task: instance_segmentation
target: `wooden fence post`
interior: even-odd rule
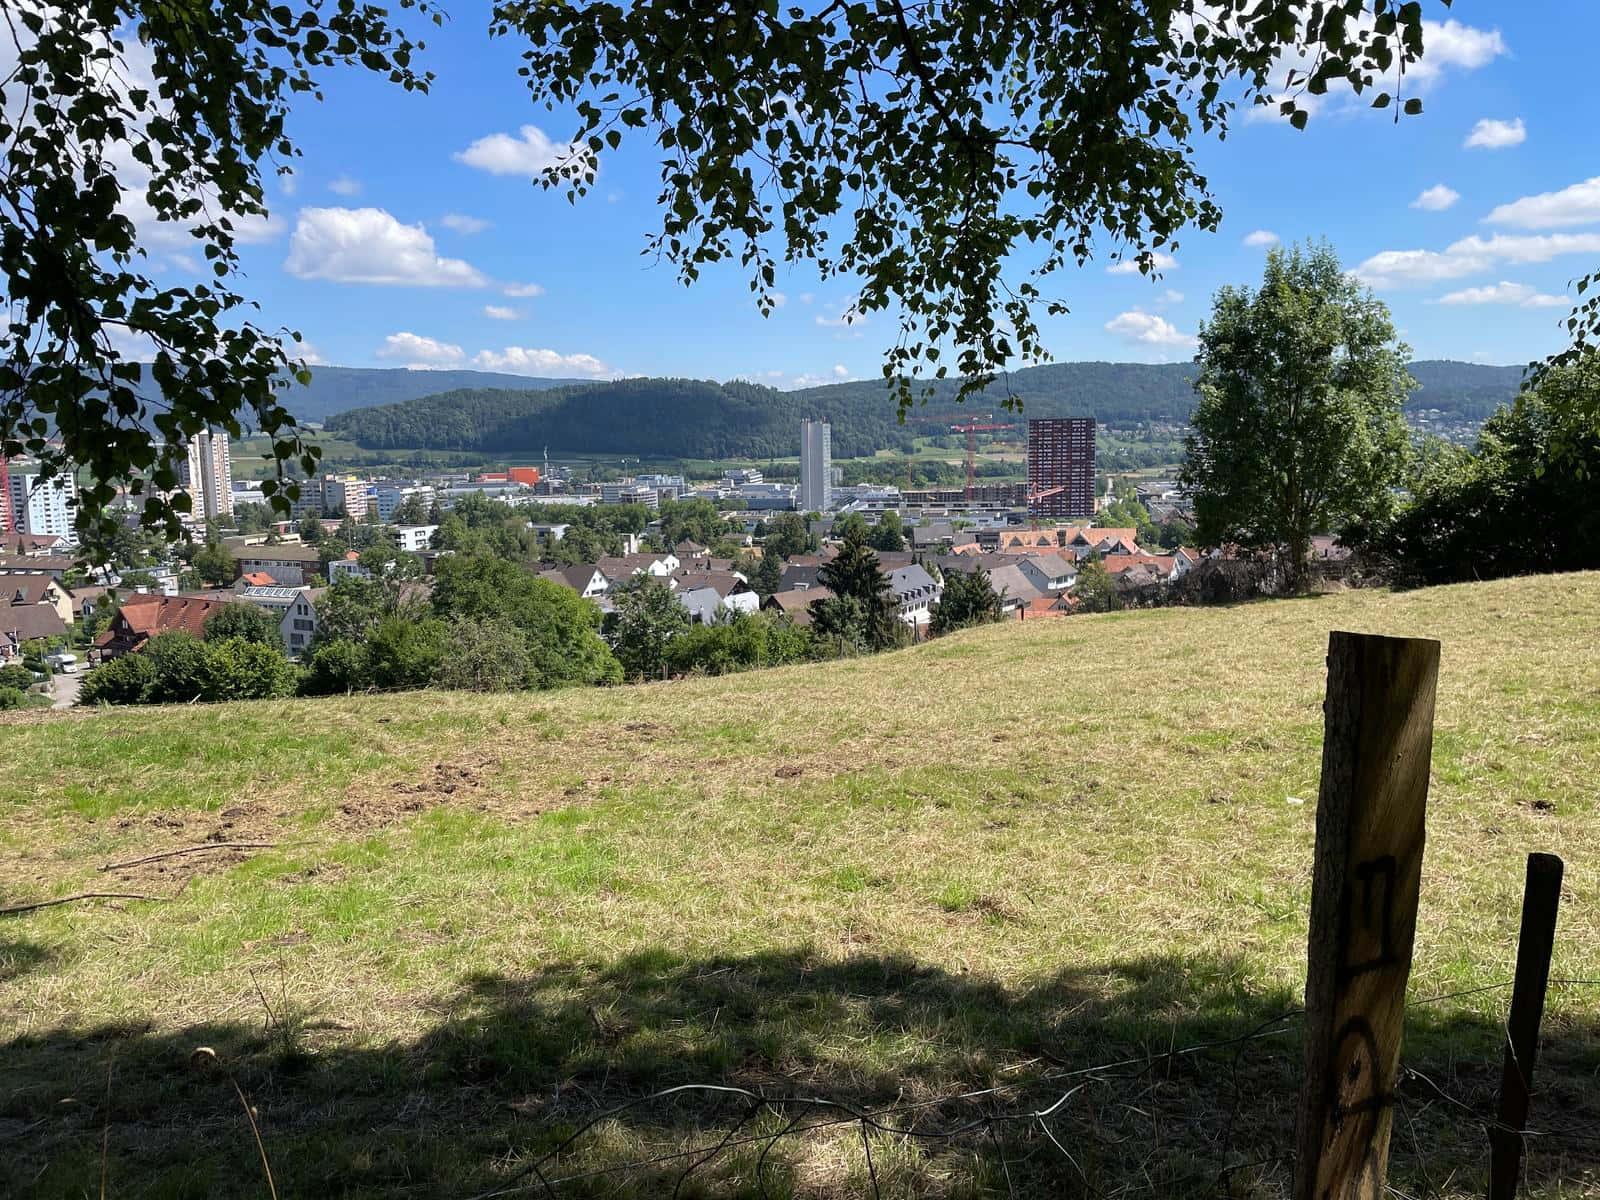
[[[1534,853],[1528,856],[1514,985],[1508,1021],[1498,1122],[1490,1134],[1491,1160],[1488,1200],[1512,1200],[1516,1193],[1522,1155],[1523,1133],[1530,1108],[1532,1083],[1549,974],[1564,866],[1562,858],[1552,854]]]
[[[1393,1101],[1420,885],[1439,653],[1438,642],[1334,632],[1330,635],[1322,773],[1317,813],[1315,863],[1308,946],[1305,1072],[1298,1114],[1294,1200],[1379,1200],[1384,1195]]]

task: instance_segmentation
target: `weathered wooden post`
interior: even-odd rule
[[[1324,749],[1317,816],[1315,862],[1308,950],[1305,1072],[1299,1104],[1294,1200],[1380,1200],[1384,1193],[1396,1078],[1419,895],[1439,653],[1439,642],[1333,632],[1329,642]]]
[[[1512,998],[1507,1024],[1507,1034],[1497,1126],[1491,1130],[1491,1156],[1489,1200],[1512,1200],[1516,1193],[1523,1148],[1523,1133],[1529,1112],[1539,1032],[1547,990],[1564,866],[1562,859],[1554,854],[1532,853],[1527,860],[1524,899]]]

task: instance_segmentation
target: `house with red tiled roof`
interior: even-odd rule
[[[95,645],[103,659],[109,660],[141,649],[150,638],[164,632],[183,631],[203,640],[205,620],[231,598],[205,598],[190,596],[135,596],[122,605],[109,626],[96,640]]]
[[[234,585],[236,589],[241,590],[250,587],[274,586],[273,576],[262,571],[250,571],[241,575]]]

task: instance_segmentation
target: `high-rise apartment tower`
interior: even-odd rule
[[[1086,518],[1094,514],[1095,424],[1094,418],[1048,418],[1029,420],[1027,457],[1030,516],[1050,518]]]
[[[826,421],[802,421],[800,476],[798,507],[803,512],[827,512],[833,507],[832,463],[831,458],[831,427]]]

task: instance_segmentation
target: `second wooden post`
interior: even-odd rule
[[[1378,1200],[1384,1195],[1393,1104],[1420,886],[1439,653],[1439,642],[1335,632],[1330,636],[1322,774],[1317,813],[1315,863],[1308,948],[1305,1072],[1298,1114],[1294,1200]]]

